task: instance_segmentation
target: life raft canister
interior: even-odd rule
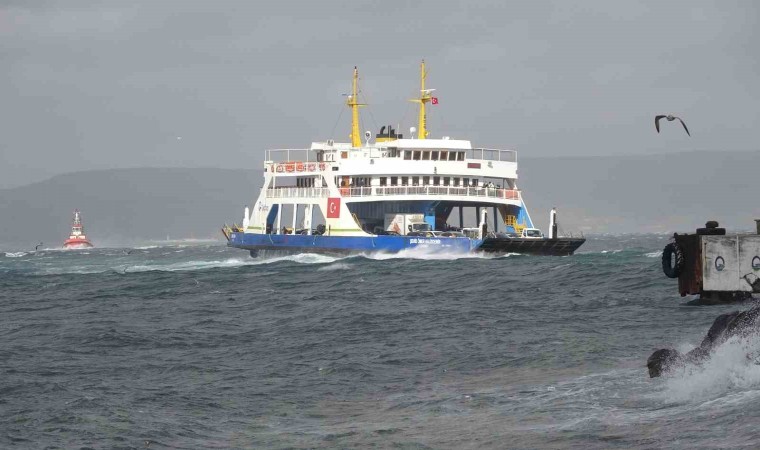
[[[677,278],[680,274],[684,266],[685,260],[683,249],[679,244],[674,242],[666,245],[663,250],[662,259],[662,267],[665,275],[670,278]]]

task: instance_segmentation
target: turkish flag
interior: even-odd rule
[[[431,97],[431,102],[433,105],[437,105],[438,103],[438,98],[436,97]]]
[[[340,198],[328,198],[326,218],[340,218]]]

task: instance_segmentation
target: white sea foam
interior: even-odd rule
[[[330,264],[326,266],[318,268],[317,270],[322,271],[327,271],[344,270],[351,269],[351,266],[349,264],[342,262],[335,262],[337,263]]]
[[[239,258],[232,258],[221,260],[199,261],[188,261],[169,264],[153,264],[122,266],[113,269],[123,273],[128,273],[154,271],[186,271],[203,270],[217,268],[232,268],[246,266],[266,265],[284,261],[288,261],[303,264],[327,264],[337,261],[339,258],[322,255],[312,254],[299,254],[267,259]]]
[[[651,258],[658,258],[662,256],[663,252],[661,251],[658,251],[654,252],[646,253],[644,256]]]
[[[268,259],[258,259],[247,257],[220,259],[181,261],[169,263],[162,263],[161,259],[133,265],[125,264],[110,266],[105,266],[101,264],[53,267],[40,270],[37,274],[46,275],[79,274],[91,274],[112,271],[120,273],[135,273],[155,271],[175,272],[205,270],[219,268],[233,268],[247,266],[267,265],[287,261],[302,264],[328,264],[342,259],[323,255],[311,254],[298,254]]]
[[[760,344],[760,335],[755,334],[745,337],[734,336],[716,348],[707,360],[699,364],[686,364],[675,369],[665,380],[665,394],[668,399],[675,402],[686,402],[716,398],[729,392],[753,390],[760,390],[760,367],[757,363],[758,351]]]
[[[463,251],[457,252],[420,246],[411,248],[404,249],[396,253],[386,253],[382,252],[374,253],[363,253],[361,256],[368,259],[378,260],[401,259],[438,260],[475,259],[492,259],[500,257],[520,255],[517,253],[510,253],[503,255],[490,254],[482,252],[469,252]]]
[[[5,252],[5,257],[12,258],[16,258],[25,256],[29,253],[25,252]]]

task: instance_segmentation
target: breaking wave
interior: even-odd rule
[[[5,252],[4,255],[9,258],[17,258],[22,257],[28,255],[28,253],[26,252]]]
[[[359,256],[367,259],[378,260],[405,259],[428,260],[447,260],[470,259],[494,259],[512,256],[520,256],[520,253],[492,254],[481,252],[458,252],[444,251],[421,247],[415,247],[402,250],[396,253],[364,253]]]
[[[748,336],[735,336],[729,339],[714,350],[708,359],[700,363],[687,363],[674,369],[665,379],[665,395],[670,401],[679,402],[704,401],[725,395],[732,392],[754,390],[760,390],[760,365],[758,359],[758,348],[760,348],[760,335],[754,334]]]

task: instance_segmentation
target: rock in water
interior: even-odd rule
[[[716,318],[700,346],[683,355],[675,349],[660,349],[654,352],[647,360],[647,367],[651,378],[658,377],[677,365],[688,363],[699,363],[709,357],[712,350],[730,338],[736,336],[745,336],[760,331],[760,305],[746,311],[737,311],[721,315]]]

